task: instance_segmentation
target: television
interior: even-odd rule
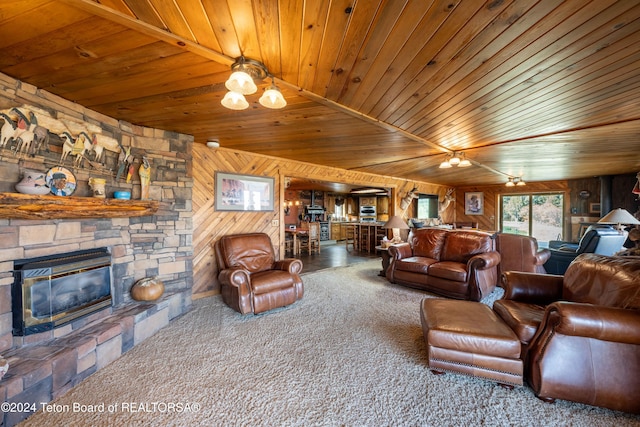
[[[432,194],[419,194],[417,201],[417,219],[429,219],[438,218],[438,195]]]

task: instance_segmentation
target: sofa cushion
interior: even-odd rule
[[[405,271],[418,273],[427,274],[430,265],[437,262],[435,259],[425,257],[415,256],[396,261],[396,270],[401,271]]]
[[[415,256],[431,258],[437,261],[441,259],[442,248],[448,231],[444,229],[432,228],[426,228],[424,229],[418,229],[413,231],[413,235],[410,242],[413,249],[413,253]]]
[[[429,276],[460,282],[466,282],[468,274],[466,264],[461,263],[457,262],[446,261],[443,261],[432,264],[429,268]]]
[[[543,318],[545,310],[544,306],[519,302],[511,300],[506,300],[502,299],[494,302],[493,309],[498,315],[516,334],[521,342],[527,346],[535,334]]]
[[[640,310],[640,263],[638,257],[611,257],[593,254],[580,254],[569,266],[564,276],[562,299],[567,301],[607,306],[612,307]]]
[[[262,294],[274,291],[278,291],[289,286],[293,287],[294,285],[293,275],[292,275],[286,271],[278,270],[270,270],[254,273],[251,276],[251,286],[255,294]]]
[[[450,231],[445,234],[445,240],[440,260],[457,262],[466,264],[474,255],[489,252],[494,250],[494,242],[489,233],[466,230],[455,231]]]
[[[253,234],[223,236],[219,242],[221,253],[223,257],[226,268],[242,268],[247,270],[252,273],[269,270],[273,268],[275,257],[270,239],[267,234],[259,233],[251,233]]]

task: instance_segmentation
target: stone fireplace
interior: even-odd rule
[[[113,214],[114,205],[106,205],[103,214],[97,209],[88,215],[86,211],[77,217],[51,218],[40,211],[31,218],[0,216],[0,357],[8,361],[9,369],[0,381],[0,397],[6,402],[45,403],[68,391],[85,378],[115,360],[190,308],[193,277],[191,162],[193,138],[187,135],[140,127],[110,118],[0,74],[0,109],[18,107],[26,111],[32,106],[48,112],[56,118],[80,122],[130,148],[137,165],[143,155],[151,166],[150,198],[157,203],[155,211],[145,215]],[[58,163],[62,143],[53,136],[49,150],[30,157],[14,156],[10,150],[0,149],[0,196],[13,193],[24,169],[45,171]],[[117,180],[113,163],[101,167],[73,167],[78,186],[72,197],[60,196],[62,200],[90,205],[92,192],[87,183],[91,177],[105,176],[108,204],[115,190],[131,191],[132,200],[122,202],[134,204],[140,199],[141,187],[137,174],[129,181]],[[129,291],[137,280],[157,276],[165,284],[165,294],[158,300],[150,303],[133,301]],[[77,259],[69,263],[52,260],[63,254],[82,257],[87,253],[98,254],[92,265],[77,267]],[[29,413],[0,413],[0,426],[14,426]],[[23,279],[32,281],[30,290],[16,290],[16,271],[22,271]],[[23,320],[15,320],[13,311],[19,305]],[[47,293],[54,295],[55,304],[40,298]],[[64,281],[68,272],[77,275],[72,281]],[[84,308],[71,308],[70,303]]]
[[[50,330],[68,323],[74,320],[112,306],[111,279],[111,256],[106,247],[93,250],[88,250],[16,261],[14,265],[14,280],[12,287],[13,335],[22,336]]]

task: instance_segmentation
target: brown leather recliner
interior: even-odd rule
[[[640,413],[640,257],[611,257],[593,254],[581,254],[571,263],[564,276],[508,271],[502,276],[505,295],[494,303],[493,309],[517,335],[521,343],[521,354],[525,367],[525,378],[540,399],[551,401],[557,398],[634,413]]]
[[[219,270],[218,279],[220,283],[223,301],[232,308],[242,314],[252,313],[256,314],[292,304],[303,297],[303,283],[299,275],[303,267],[302,261],[295,259],[276,260],[274,250],[269,236],[264,233],[251,233],[245,234],[223,236],[214,245],[217,265]]]
[[[527,272],[546,273],[544,265],[551,255],[550,249],[539,249],[537,240],[533,237],[508,233],[497,233],[495,237],[496,245],[496,249],[500,254],[500,263],[498,266],[498,273],[501,277],[502,273],[508,271],[518,271]]]

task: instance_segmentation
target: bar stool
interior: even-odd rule
[[[372,226],[368,224],[360,224],[359,229],[359,236],[358,242],[360,250],[365,251],[369,253],[371,252],[371,243],[372,235],[371,228]]]
[[[357,226],[354,224],[349,224],[345,225],[343,224],[346,249],[349,250],[350,245],[354,251],[357,250],[357,234],[356,230]]]
[[[385,238],[383,237],[388,237],[388,230],[384,228],[381,226],[376,226],[375,229],[375,244],[374,246],[380,245],[382,240]]]

